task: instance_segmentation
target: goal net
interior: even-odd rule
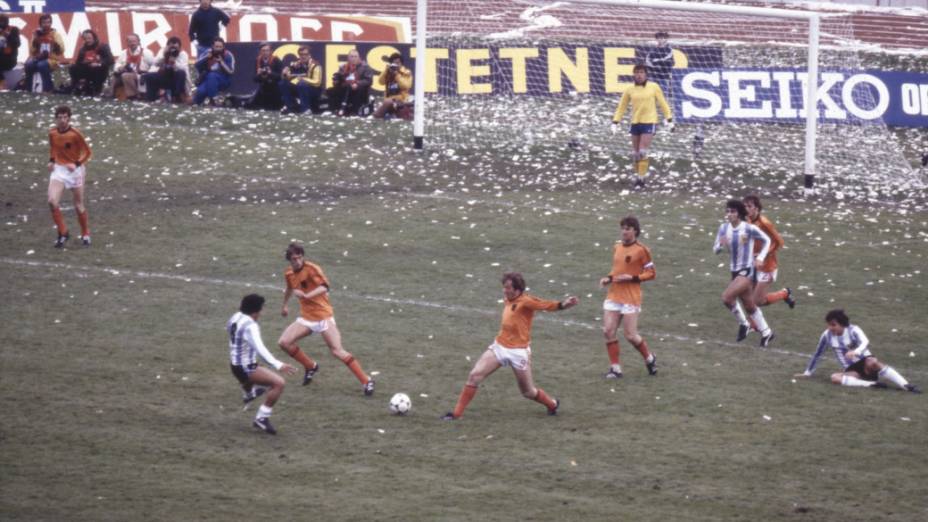
[[[429,2],[427,22],[427,65],[434,73],[425,82],[426,143],[452,154],[469,149],[522,150],[532,156],[542,150],[585,155],[601,165],[589,175],[601,181],[632,175],[627,113],[616,136],[611,135],[610,124],[622,92],[631,85],[634,64],[648,64],[650,80],[660,84],[673,110],[676,132],[658,131],[650,148],[652,170],[662,179],[730,176],[776,178],[795,187],[795,176],[806,174],[805,152],[814,146],[816,182],[846,190],[898,191],[921,181],[903,154],[899,141],[878,114],[887,95],[865,74],[867,66],[855,45],[849,16],[821,16],[817,64],[820,72],[819,119],[813,127],[815,144],[808,143],[805,112],[810,26],[808,19],[767,17],[752,13],[683,11],[671,7],[669,2],[610,3],[606,0],[559,2],[468,0],[460,2]]]

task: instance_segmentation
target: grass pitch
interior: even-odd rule
[[[925,517],[928,416],[924,395],[833,387],[826,378],[837,366],[829,354],[812,381],[792,382],[818,341],[826,310],[843,306],[870,337],[875,354],[915,383],[928,384],[925,269],[928,237],[923,193],[893,204],[846,197],[800,198],[791,179],[761,179],[732,172],[700,172],[697,191],[683,177],[662,179],[644,193],[629,192],[627,181],[603,176],[596,160],[562,151],[413,154],[404,124],[69,100],[76,108],[75,124],[93,140],[88,192],[94,247],[55,250],[45,199],[46,133],[57,98],[4,95],[0,107],[8,124],[0,131],[2,208],[0,275],[6,296],[0,307],[6,323],[0,335],[0,393],[7,407],[0,431],[0,515],[5,520],[204,520],[272,516],[285,520],[513,520],[719,520],[911,520]],[[364,398],[357,380],[312,337],[300,345],[323,365],[311,387],[291,378],[272,418],[281,432],[274,438],[253,431],[229,368],[224,323],[245,293],[257,291],[269,298],[260,324],[271,349],[287,322],[279,313],[285,245],[294,238],[306,242],[308,257],[323,266],[334,285],[332,299],[346,346],[378,380],[375,396]],[[729,276],[710,246],[727,197],[757,190],[788,244],[781,256],[780,281],[796,290],[800,305],[793,311],[780,304],[764,309],[778,336],[772,349],[758,349],[756,335],[734,344],[735,323],[718,299]],[[452,407],[470,368],[497,332],[501,294],[498,278],[505,269],[523,271],[533,292],[547,298],[578,294],[579,307],[538,317],[533,338],[536,383],[563,402],[557,418],[519,395],[512,376],[504,369],[487,379],[462,420],[447,424],[437,418]],[[608,270],[619,217],[638,214],[659,275],[646,285],[641,330],[659,359],[660,374],[649,378],[639,356],[623,341],[623,381],[602,381],[608,363],[599,329],[601,294],[595,283]],[[399,390],[412,396],[413,412],[405,418],[389,415],[386,401]]]

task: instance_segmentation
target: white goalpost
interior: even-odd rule
[[[797,10],[661,0],[577,0],[566,2],[483,0],[417,0],[416,45],[416,61],[414,146],[421,149],[426,141],[449,149],[500,148],[507,144],[527,147],[568,148],[606,157],[614,176],[627,159],[624,141],[607,136],[608,124],[622,91],[630,85],[632,66],[646,61],[657,31],[668,31],[675,61],[670,75],[658,80],[670,100],[680,132],[656,138],[651,149],[662,172],[715,164],[724,172],[734,169],[748,176],[765,176],[771,172],[800,177],[807,190],[823,179],[848,181],[853,179],[910,173],[896,140],[873,108],[881,103],[879,90],[851,77],[862,69],[849,17]]]

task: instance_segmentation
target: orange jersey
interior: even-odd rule
[[[641,282],[654,279],[656,274],[650,251],[647,247],[636,241],[630,245],[626,245],[620,242],[614,246],[613,265],[609,274],[614,280],[610,285],[608,290],[607,299],[617,303],[640,306],[642,302]],[[638,280],[622,281],[615,281],[622,274],[636,276]]]
[[[511,301],[505,301],[500,331],[496,338],[496,342],[506,348],[524,348],[530,346],[531,330],[534,314],[537,310],[553,311],[559,309],[559,301],[551,300],[544,300],[523,292],[519,297]]]
[[[322,270],[318,265],[305,261],[300,270],[294,271],[290,266],[285,273],[285,278],[288,289],[299,289],[303,292],[310,292],[321,286],[329,287],[329,283]],[[311,321],[320,321],[333,316],[333,310],[328,298],[328,294],[324,293],[309,299],[299,298],[300,303],[301,315],[304,319]]]
[[[763,215],[759,215],[758,219],[750,222],[759,228],[770,238],[771,242],[767,255],[762,266],[759,270],[765,272],[771,272],[777,269],[778,265],[776,251],[784,245],[783,239],[776,229],[773,223]],[[755,240],[754,252],[758,252],[762,246],[762,241]]]
[[[70,127],[64,132],[59,131],[56,126],[49,132],[50,148],[50,161],[57,164],[64,164],[73,163],[77,165],[82,165],[87,163],[92,155],[91,150],[87,144],[83,135],[73,127]]]

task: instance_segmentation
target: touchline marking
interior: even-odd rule
[[[184,275],[103,267],[81,266],[58,262],[10,258],[2,257],[0,262],[9,265],[46,269],[57,268],[72,272],[93,272],[111,275],[128,275],[145,279],[158,279],[210,285],[266,289],[282,292],[282,286],[189,275]],[[491,316],[498,315],[498,310],[488,310],[457,305],[451,305],[420,300],[361,294],[348,291],[341,291],[337,293],[351,299],[406,305]],[[696,339],[686,336],[661,332],[651,332],[654,336],[673,339],[683,342],[712,344],[729,348],[742,348],[746,345],[707,339]],[[566,320],[548,316],[538,316],[539,321],[556,323],[563,326],[574,327],[590,330],[598,330],[602,327],[598,324],[574,320]],[[775,348],[757,349],[761,351],[797,357],[808,358],[809,354],[799,353]]]

